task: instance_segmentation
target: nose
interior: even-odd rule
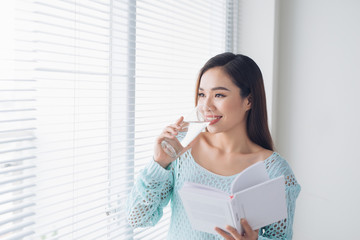
[[[212,119],[214,117],[214,113],[213,113],[212,109],[209,108],[209,106],[201,104],[199,104],[197,105],[198,109],[197,114],[199,120],[203,121],[207,121],[207,119]]]
[[[205,113],[206,114],[213,114],[214,110],[215,110],[215,106],[213,102],[213,99],[210,97],[205,97],[207,98],[202,98],[198,103],[204,106],[203,110]]]

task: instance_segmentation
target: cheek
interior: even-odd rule
[[[235,101],[227,101],[227,102],[222,104],[221,108],[226,112],[230,114],[236,114],[238,113],[240,109],[240,104]]]
[[[241,102],[235,101],[230,101],[220,107],[223,109],[221,109],[226,118],[230,120],[236,121],[243,119],[246,111],[245,110],[242,105]]]

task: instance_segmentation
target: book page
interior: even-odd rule
[[[179,191],[179,193],[188,217],[191,224],[194,229],[214,234],[218,233],[214,230],[216,226],[225,229],[226,225],[234,226],[232,219],[232,216],[230,208],[230,198],[228,194],[219,190],[214,191],[210,188],[197,188],[197,186],[192,187],[192,183],[184,185]]]
[[[265,226],[283,219],[287,217],[287,209],[285,191],[285,181],[283,176],[279,177],[249,188],[239,192],[234,195],[233,202],[236,206],[234,209],[235,215],[237,214],[241,215],[240,218],[246,218],[250,226],[255,230]]]
[[[231,188],[231,192],[234,194],[245,189],[253,186],[266,181],[270,179],[269,178],[266,168],[265,163],[262,161],[254,164],[250,166],[244,170],[236,177],[232,183]]]

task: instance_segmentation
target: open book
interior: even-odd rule
[[[217,234],[214,228],[218,227],[225,230],[226,224],[236,228],[239,233],[244,233],[240,221],[241,218],[246,218],[250,226],[255,230],[283,219],[287,217],[287,209],[285,193],[285,181],[283,176],[278,177],[273,179],[269,179],[264,162],[258,162],[243,170],[233,181],[231,187],[231,195],[218,189],[195,183],[185,182],[179,191],[185,210],[193,228],[200,231]]]

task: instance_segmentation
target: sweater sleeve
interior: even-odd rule
[[[126,209],[128,223],[134,228],[141,227],[154,226],[161,218],[163,214],[163,209],[168,203],[172,193],[174,181],[173,176],[173,168],[174,162],[165,169],[156,162],[153,159],[140,173],[137,179],[127,200]]]
[[[259,232],[258,240],[278,239],[279,240],[291,240],[293,233],[292,229],[294,217],[295,210],[296,200],[301,190],[300,186],[297,182],[293,173],[289,165],[285,160],[281,159],[282,160],[270,163],[274,166],[269,166],[269,173],[271,177],[276,177],[284,174],[286,187],[285,189],[286,193],[287,207],[287,218],[275,223],[271,224],[260,229]]]

